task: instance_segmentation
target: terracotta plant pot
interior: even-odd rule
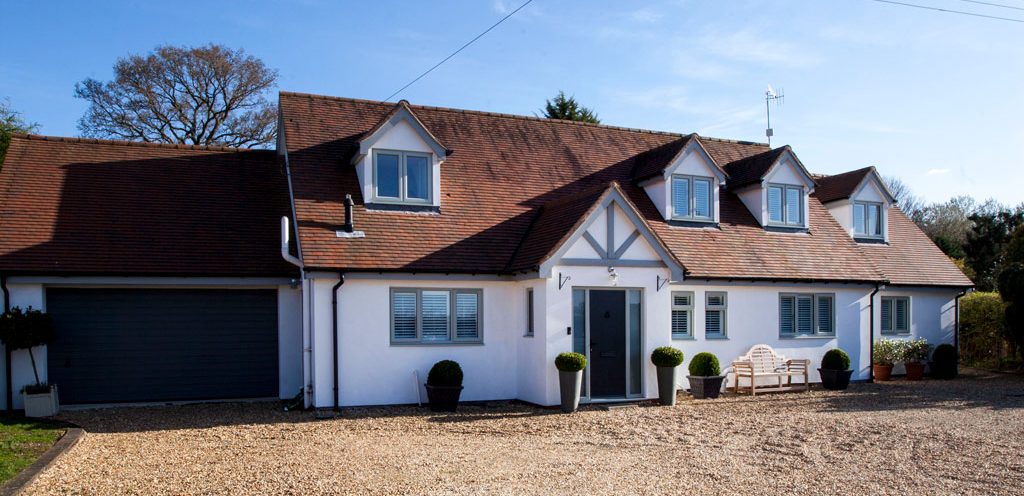
[[[905,362],[906,376],[906,380],[917,381],[922,380],[924,373],[925,364],[922,362],[911,361],[913,362]]]
[[[873,370],[874,380],[879,381],[889,381],[891,376],[893,365],[873,364]]]

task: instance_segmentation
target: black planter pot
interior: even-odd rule
[[[427,384],[425,385],[427,392],[430,409],[435,412],[455,412],[457,407],[463,386],[434,386]]]
[[[818,370],[820,375],[823,387],[829,390],[844,390],[848,387],[853,371],[852,369],[848,370],[825,369],[819,368]]]
[[[957,377],[958,373],[958,364],[954,363],[947,363],[929,362],[930,375],[934,378],[939,379],[953,379]]]
[[[675,374],[676,367],[657,367],[657,376],[659,395],[659,401],[662,406],[672,406],[676,404],[676,399],[677,393],[676,389]]]
[[[711,399],[718,398],[720,394],[722,384],[726,377],[723,375],[721,376],[687,376],[690,384],[690,389],[692,396],[696,399]]]

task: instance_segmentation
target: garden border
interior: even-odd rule
[[[13,496],[18,494],[31,483],[62,454],[77,444],[85,432],[82,428],[69,426],[64,434],[46,451],[35,461],[6,483],[0,486],[0,496]]]

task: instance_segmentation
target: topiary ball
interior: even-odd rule
[[[938,378],[947,379],[951,379],[956,377],[958,372],[958,353],[955,347],[950,344],[939,344],[932,353],[931,367],[932,375]]]
[[[828,370],[836,370],[845,371],[850,369],[850,359],[847,353],[840,349],[836,348],[828,351],[824,356],[821,362],[821,368]]]
[[[651,356],[651,360],[654,365],[658,367],[676,367],[683,363],[684,359],[684,355],[682,351],[676,348],[669,346],[663,346],[655,349]]]
[[[702,352],[695,355],[691,360],[689,367],[689,372],[691,376],[700,377],[712,377],[721,375],[720,365],[718,359],[714,354],[707,352]]]
[[[555,366],[559,371],[572,372],[576,372],[584,369],[587,364],[587,360],[584,354],[572,352],[563,352],[558,355],[555,360]]]
[[[452,360],[443,360],[434,364],[429,372],[427,380],[427,384],[431,386],[452,387],[457,387],[461,386],[464,378],[462,369],[458,363]]]

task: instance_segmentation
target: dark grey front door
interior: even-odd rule
[[[46,291],[47,312],[52,315],[56,326],[56,338],[48,347],[49,382],[59,385],[61,403],[74,404],[266,397],[276,397],[278,392],[277,295],[274,289],[100,289],[50,288]]]
[[[618,290],[591,290],[589,318],[590,332],[590,366],[591,398],[626,397],[626,292]]]

